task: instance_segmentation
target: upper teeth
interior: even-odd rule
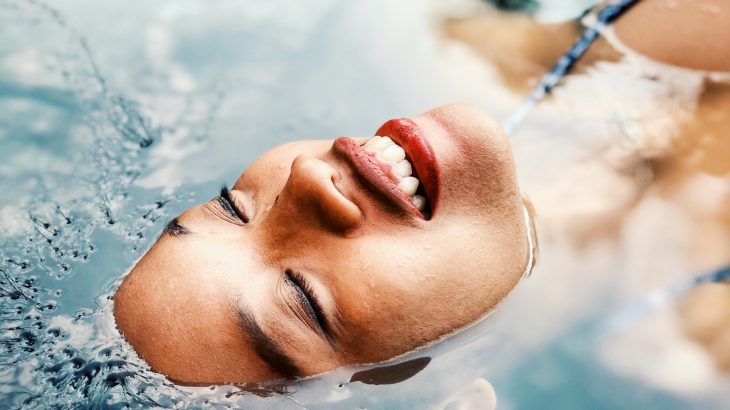
[[[427,202],[424,197],[416,194],[419,184],[419,180],[412,176],[412,165],[406,158],[406,154],[404,149],[398,145],[390,138],[386,136],[374,136],[365,143],[364,148],[375,155],[378,160],[385,165],[384,169],[389,172],[391,177],[396,183],[398,188],[410,198],[412,202],[419,211],[423,211]]]

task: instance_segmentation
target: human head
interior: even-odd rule
[[[466,105],[443,106],[413,118],[387,121],[375,134],[390,137],[403,147],[415,175],[421,182],[417,193],[426,199],[422,213],[396,183],[407,164],[387,165],[403,156],[397,148],[380,154],[370,152],[392,145],[386,139],[362,146],[369,138],[293,142],[270,150],[247,168],[227,193],[179,214],[125,278],[116,293],[114,311],[117,325],[130,344],[153,368],[172,379],[192,383],[250,382],[317,374],[346,364],[379,362],[407,352],[476,321],[501,301],[524,274],[530,254],[522,197],[517,186],[512,153],[501,128],[487,114]]]

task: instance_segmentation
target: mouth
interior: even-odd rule
[[[392,205],[401,210],[425,220],[432,218],[437,207],[440,188],[440,167],[433,151],[418,125],[408,119],[395,119],[387,122],[377,131],[375,136],[361,144],[350,138],[339,138],[334,142],[333,149],[350,163],[357,177],[365,186]]]

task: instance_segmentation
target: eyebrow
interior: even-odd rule
[[[283,376],[284,378],[291,379],[301,373],[291,357],[282,351],[278,344],[267,334],[262,329],[249,309],[244,306],[236,306],[235,308],[240,323],[252,343],[254,348],[263,361],[267,363],[272,369]]]
[[[176,237],[182,235],[190,234],[191,232],[189,229],[182,225],[180,223],[177,217],[169,221],[163,230],[162,234],[168,234],[173,237]]]

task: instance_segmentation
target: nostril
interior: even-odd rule
[[[320,158],[299,156],[293,161],[289,178],[281,194],[283,202],[296,202],[296,209],[301,212],[314,214],[316,218],[322,225],[336,231],[349,231],[362,224],[362,213],[359,207],[344,194],[341,186],[342,178],[338,170]]]

